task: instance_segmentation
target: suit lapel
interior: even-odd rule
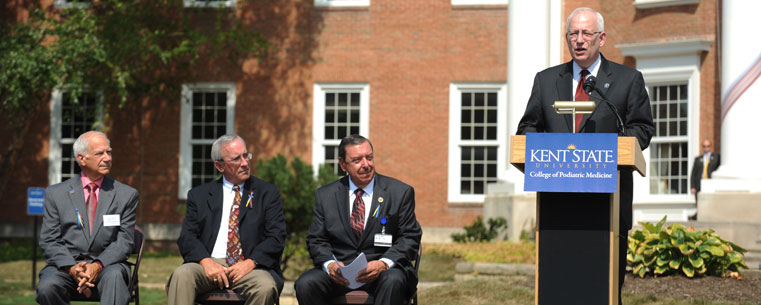
[[[83,237],[88,245],[90,244],[89,227],[89,221],[85,201],[83,188],[80,176],[76,176],[68,180],[68,183],[70,188],[68,192],[70,203],[73,210],[77,211],[82,221],[82,226],[81,230]]]
[[[109,208],[112,203],[116,193],[114,186],[114,180],[108,177],[104,177],[99,194],[98,201],[95,218],[93,222],[93,232],[92,236],[96,236],[103,223],[103,217],[105,213]],[[92,243],[95,238],[94,238],[89,242]]]
[[[573,77],[572,68],[572,63],[568,62],[565,66],[564,70],[559,76],[556,82],[557,94],[560,101],[573,101],[572,86]],[[570,115],[562,115],[562,116],[566,123],[569,132],[572,132],[572,123]]]
[[[612,74],[609,69],[608,61],[600,54],[601,58],[600,67],[596,77],[597,79],[595,87],[599,89],[603,94],[607,96],[607,92],[613,83]],[[584,115],[580,126],[580,130],[587,122],[592,115],[588,114]],[[599,102],[596,106],[601,107],[603,102]]]
[[[349,176],[346,176],[340,180],[339,186],[334,194],[337,205],[336,207],[339,218],[342,223],[347,235],[353,241],[357,244],[359,239],[354,232],[350,223],[349,204]]]
[[[208,207],[211,212],[212,226],[213,230],[215,230],[211,236],[213,240],[211,241],[212,245],[219,232],[220,227],[223,204],[223,193],[222,195],[223,184],[221,179],[219,179],[216,184],[212,185],[211,189],[209,189],[209,198],[207,202]]]
[[[244,184],[243,192],[241,194],[241,200],[239,210],[239,223],[242,223],[244,217],[250,209],[250,208],[246,206],[249,196],[251,196],[253,201],[253,197],[255,195],[254,179],[252,175]],[[253,206],[250,207],[253,208]]]
[[[376,173],[375,176],[375,185],[373,191],[373,196],[370,203],[370,213],[367,220],[362,236],[361,243],[364,243],[365,239],[369,236],[373,235],[373,231],[376,225],[377,218],[373,217],[373,214],[380,204],[381,199],[385,201],[388,197],[385,183],[380,175]]]

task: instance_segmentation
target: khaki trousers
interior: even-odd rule
[[[202,294],[210,291],[218,289],[218,285],[206,277],[203,267],[197,263],[185,263],[176,268],[170,277],[166,286],[169,305],[186,305],[195,304],[196,295]],[[232,290],[246,298],[246,305],[269,305],[276,304],[279,297],[275,281],[268,271],[260,269],[254,269],[240,280],[232,285]],[[213,261],[223,266],[228,267],[224,259],[211,258]]]

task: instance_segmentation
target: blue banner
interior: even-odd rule
[[[611,133],[582,133],[578,134],[562,133],[528,133],[526,137],[526,145],[524,191],[551,192],[611,193],[617,192],[617,134]]]

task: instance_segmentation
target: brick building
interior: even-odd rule
[[[200,63],[206,77],[188,80],[174,99],[149,98],[108,114],[107,124],[115,161],[111,176],[140,190],[138,223],[153,231],[149,236],[171,239],[178,231],[179,207],[188,189],[215,176],[207,153],[211,143],[221,131],[241,134],[256,158],[268,158],[280,153],[316,164],[335,163],[338,140],[349,132],[367,135],[375,145],[377,171],[411,184],[416,190],[417,216],[428,237],[441,236],[471,223],[481,212],[488,183],[515,180],[507,160],[507,142],[523,112],[535,72],[570,59],[564,40],[565,17],[577,6],[597,8],[605,18],[608,41],[602,51],[607,58],[642,70],[651,96],[658,131],[648,152],[649,177],[635,180],[635,220],[659,218],[665,213],[680,220],[695,211],[695,200],[689,193],[689,171],[702,139],[712,139],[720,149],[721,98],[720,65],[720,1],[698,0],[581,0],[547,0],[544,19],[508,19],[524,14],[510,7],[533,6],[525,0],[341,0],[249,1],[214,1],[227,6],[252,29],[265,35],[273,45],[265,58],[248,60],[240,66],[217,66],[213,63]],[[54,184],[74,174],[71,145],[78,134],[92,122],[71,117],[69,102],[59,91],[53,91],[49,107],[33,115],[41,124],[27,138],[12,171],[19,176],[4,188],[6,212],[1,215],[4,235],[29,235],[25,204],[26,187]],[[27,2],[11,1],[0,9],[23,11]],[[539,64],[531,68],[514,71],[524,56]],[[40,0],[41,6],[70,6],[69,0]],[[89,92],[87,105],[99,108],[99,94]],[[205,2],[198,0],[183,0],[190,7]],[[508,26],[515,26],[515,39],[508,37]]]

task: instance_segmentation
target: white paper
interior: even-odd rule
[[[118,214],[112,214],[108,215],[103,215],[103,226],[120,226],[120,215]]]
[[[349,283],[348,287],[351,289],[355,289],[360,287],[365,284],[357,281],[356,282],[357,275],[358,277],[360,271],[366,268],[368,264],[364,253],[362,251],[358,256],[352,263],[346,266],[340,266],[338,267],[342,275]],[[338,261],[334,256],[334,260]]]

